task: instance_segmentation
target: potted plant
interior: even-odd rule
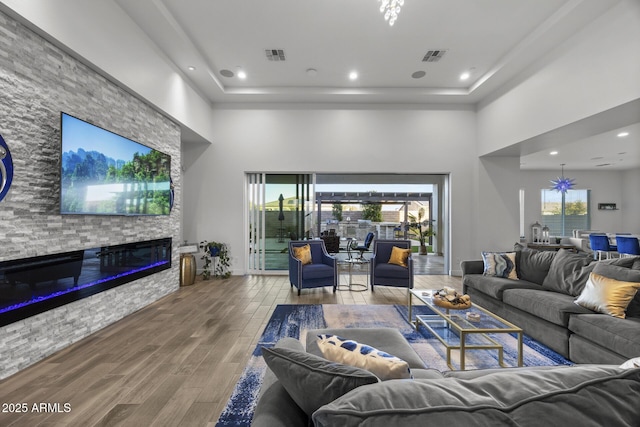
[[[427,248],[426,243],[428,238],[436,235],[431,226],[431,221],[423,220],[425,215],[425,211],[424,207],[419,209],[417,218],[413,215],[409,215],[410,222],[409,227],[413,234],[418,238],[420,246],[419,249],[419,255],[427,255]]]
[[[212,258],[217,258],[214,264],[215,265],[213,273],[215,278],[227,278],[231,276],[230,267],[230,258],[227,244],[213,241],[202,241],[199,245],[204,251],[203,255],[201,258],[204,262],[203,271],[202,276],[204,280],[208,280],[211,276],[211,270]]]

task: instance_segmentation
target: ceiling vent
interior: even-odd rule
[[[422,60],[422,62],[437,62],[441,59],[443,58],[447,51],[447,50],[442,49],[444,50],[429,50],[424,56]]]
[[[280,49],[266,49],[265,51],[267,59],[270,61],[285,61],[285,55],[284,50]]]

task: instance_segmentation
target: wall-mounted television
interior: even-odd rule
[[[170,178],[171,156],[62,112],[61,117],[61,193],[60,214],[130,215],[166,215],[170,213],[172,196]]]

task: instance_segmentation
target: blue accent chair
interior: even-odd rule
[[[291,287],[295,286],[298,290],[298,296],[303,288],[311,288],[332,286],[334,294],[336,292],[338,280],[338,274],[336,258],[328,254],[323,240],[298,240],[289,242],[289,276]],[[310,244],[311,251],[312,263],[305,265],[293,255],[293,247],[298,247]]]
[[[373,251],[373,255],[370,266],[370,280],[372,292],[374,291],[374,286],[384,286],[405,287],[411,290],[414,286],[413,261],[411,253],[407,261],[408,268],[397,265],[388,263],[391,255],[392,249],[395,246],[405,249],[411,249],[411,244],[410,240],[384,240],[378,239],[374,241]]]
[[[639,241],[637,237],[625,236],[617,235],[616,237],[617,251],[621,256],[625,256],[629,255],[634,256],[640,255],[640,245]]]
[[[602,253],[605,253],[607,259],[611,258],[611,254],[617,251],[617,247],[614,245],[610,245],[608,236],[605,234],[589,234],[590,243],[590,247],[594,253],[594,258],[601,260],[602,258]]]

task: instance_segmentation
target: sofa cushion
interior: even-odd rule
[[[583,291],[575,301],[579,305],[597,312],[624,319],[628,305],[635,296],[640,287],[640,283],[634,282],[621,281],[592,272],[590,275]]]
[[[318,345],[324,356],[328,360],[364,369],[371,372],[382,380],[399,379],[407,379],[411,378],[411,371],[407,362],[386,352],[377,349],[367,344],[361,343],[354,340],[349,340],[333,334],[320,334],[318,337]]]
[[[577,296],[582,292],[591,272],[599,265],[610,265],[622,267],[629,269],[634,265],[635,258],[615,258],[598,261],[593,261],[590,255],[582,254],[573,254],[568,251],[560,250],[559,257],[555,258],[551,268],[543,283],[543,287],[570,295]],[[587,264],[581,266],[582,262],[587,262]],[[580,258],[586,256],[586,259]]]
[[[492,426],[501,425],[538,426],[544,419],[548,425],[597,425],[625,425],[637,425],[638,416],[637,397],[640,392],[640,369],[625,370],[614,366],[586,366],[557,369],[492,373],[478,378],[469,380],[454,378],[406,381],[394,380],[357,388],[338,399],[318,409],[312,416],[315,427],[367,425],[371,427],[408,426]]]
[[[557,252],[555,251],[540,251],[528,249],[524,249],[516,252],[516,258],[517,272],[520,279],[542,285],[546,277]]]
[[[308,416],[321,406],[334,400],[349,391],[362,385],[375,383],[380,380],[369,371],[329,361],[323,358],[302,351],[279,347],[269,348],[263,347],[262,351],[265,362],[294,401]]]
[[[484,268],[483,275],[490,276],[500,277],[517,280],[518,278],[516,267],[516,252],[482,252],[482,257],[484,264]]]
[[[304,280],[317,279],[325,278],[330,277],[334,274],[334,268],[328,265],[324,264],[307,264],[302,267],[302,276]]]
[[[582,290],[590,272],[583,273],[582,268],[593,262],[592,254],[576,253],[562,249],[557,253],[552,262],[548,273],[543,282],[543,287],[563,294],[575,296],[579,295]]]
[[[409,269],[398,265],[387,263],[375,263],[375,276],[383,278],[398,278],[409,279]]]
[[[463,278],[463,285],[481,292],[494,298],[499,300],[503,300],[503,292],[507,289],[535,289],[539,290],[542,288],[539,285],[523,280],[514,281],[514,280],[498,277],[487,276],[476,274],[471,275],[465,275]]]
[[[574,297],[556,292],[543,290],[521,289],[509,289],[504,291],[503,296],[503,301],[507,304],[552,323],[560,326],[567,327],[570,314],[579,313],[587,314],[593,312],[574,303]]]
[[[590,313],[571,316],[569,323],[569,330],[575,334],[587,339],[623,356],[628,358],[637,357],[640,353],[640,319],[636,318],[621,319],[601,314]]]

